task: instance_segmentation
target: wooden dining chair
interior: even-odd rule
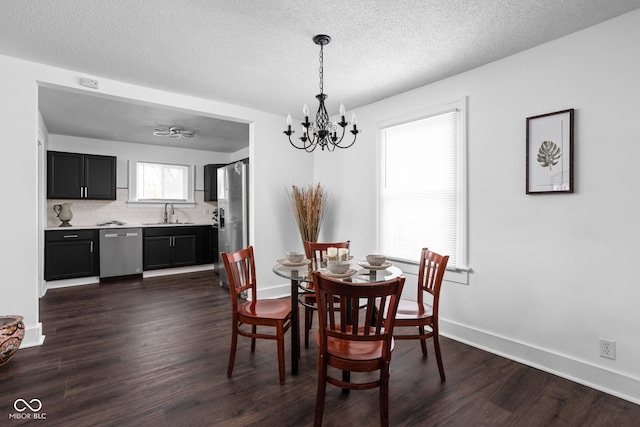
[[[426,338],[433,338],[435,353],[441,381],[445,381],[445,375],[440,348],[438,319],[439,309],[439,300],[442,282],[449,257],[441,255],[423,248],[421,252],[421,256],[418,274],[417,301],[401,299],[397,310],[394,335],[395,340],[420,339],[423,356],[427,356]],[[418,334],[400,333],[404,327],[411,327],[418,330]],[[428,293],[431,296],[425,299]]]
[[[306,258],[311,260],[317,264],[324,261],[324,254],[329,247],[342,248],[349,249],[350,241],[327,243],[304,241],[304,246]],[[304,302],[305,312],[305,324],[304,328],[305,338],[304,342],[305,348],[308,348],[309,342],[309,332],[313,323],[314,312],[316,309],[316,299],[312,286],[309,292],[305,293],[302,297]]]
[[[318,348],[318,377],[315,426],[321,426],[323,417],[326,387],[327,383],[349,390],[362,390],[379,388],[380,421],[382,426],[388,426],[389,420],[388,401],[390,364],[393,347],[393,332],[395,315],[405,279],[400,277],[384,282],[357,284],[327,277],[316,271],[312,275],[316,290],[319,324],[316,340]],[[373,379],[367,374],[353,382],[353,375],[348,380],[336,371],[363,373],[362,372],[379,372]],[[386,317],[377,312],[376,307],[377,300],[387,307]]]
[[[233,316],[232,321],[232,339],[228,365],[227,376],[231,378],[235,360],[238,336],[239,335],[251,338],[251,352],[255,352],[256,338],[276,340],[277,344],[279,375],[280,383],[285,384],[285,332],[290,328],[292,320],[291,309],[291,302],[289,298],[257,300],[254,254],[253,246],[229,254],[221,253],[228,278]],[[240,294],[251,290],[251,301],[246,301],[239,298]],[[262,331],[266,327],[275,328],[275,333],[267,333]],[[261,330],[257,331],[260,325]]]

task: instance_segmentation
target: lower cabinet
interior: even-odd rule
[[[201,227],[200,234],[200,258],[199,263],[204,264],[214,263],[218,261],[218,252],[217,248],[218,244],[218,229],[215,227]]]
[[[218,257],[217,244],[217,229],[211,226],[171,226],[149,227],[143,229],[143,270],[149,270],[205,264],[216,262]],[[56,280],[95,276],[100,275],[99,236],[98,229],[74,229],[70,230],[45,230],[45,257],[44,280]]]
[[[99,243],[97,230],[90,229],[84,230],[75,230],[54,230],[45,232],[45,259],[44,280],[52,280],[67,279],[99,275]]]
[[[205,264],[213,262],[212,257],[211,235],[212,226],[199,226],[193,227],[181,226],[177,227],[162,226],[144,228],[143,251],[143,269],[148,270]]]

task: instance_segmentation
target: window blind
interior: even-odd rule
[[[458,181],[458,109],[380,129],[381,153],[378,192],[378,241],[380,251],[389,257],[418,262],[422,248],[426,247],[441,254],[450,256],[449,266],[456,267],[458,258],[460,196]]]

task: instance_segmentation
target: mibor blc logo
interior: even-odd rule
[[[21,398],[19,398],[14,401],[13,407],[17,412],[9,414],[8,419],[17,419],[22,420],[26,419],[41,420],[46,420],[46,412],[40,412],[43,406],[41,400],[34,398],[28,401]]]

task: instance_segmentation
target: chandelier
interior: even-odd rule
[[[316,95],[319,105],[315,122],[309,122],[309,108],[305,103],[303,107],[304,122],[300,124],[303,126],[302,135],[299,139],[303,145],[297,145],[292,141],[291,136],[295,132],[291,129],[292,119],[290,113],[287,117],[287,129],[283,133],[288,136],[289,141],[294,148],[302,149],[308,152],[312,152],[319,146],[324,150],[332,151],[336,148],[349,148],[355,143],[359,130],[357,129],[355,112],[353,113],[351,122],[345,122],[345,109],[343,104],[340,105],[340,122],[330,122],[329,117],[324,102],[327,96],[323,91],[323,46],[328,44],[331,40],[330,36],[326,35],[317,35],[313,37],[314,43],[320,46],[319,63],[320,94]],[[344,137],[346,128],[350,123],[353,126],[350,132],[353,136],[353,140],[346,145],[341,145]],[[341,126],[341,133],[338,138],[338,126]]]

